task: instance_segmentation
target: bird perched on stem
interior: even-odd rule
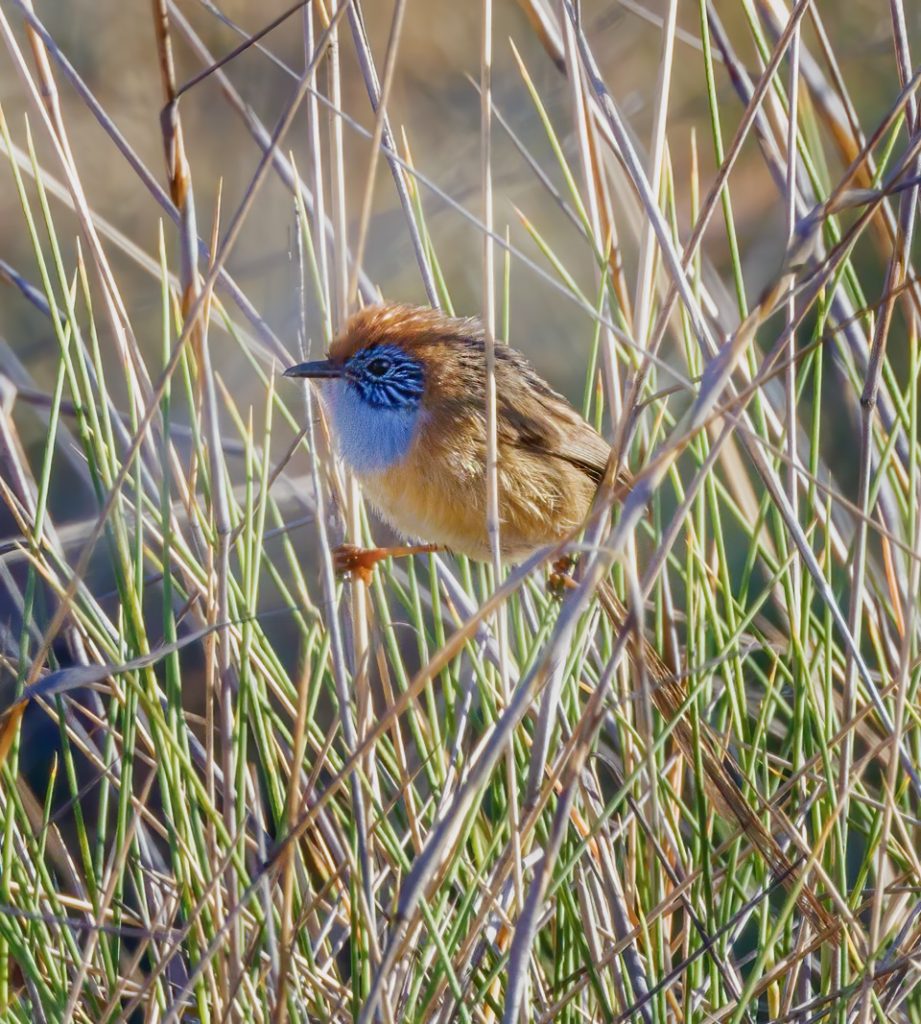
[[[477,320],[448,318],[434,310],[397,305],[371,307],[354,315],[329,350],[327,359],[291,367],[285,376],[323,379],[321,391],[340,456],[356,475],[366,498],[397,531],[481,560],[491,558],[486,522],[486,436],[484,340]],[[496,346],[498,461],[502,550],[505,558],[517,562],[536,549],[571,536],[583,523],[607,463],[610,447],[562,397],[551,390],[514,348]]]
[[[339,549],[336,566],[367,579],[375,563],[386,556],[445,548],[483,561],[490,558],[486,505],[487,440],[485,343],[478,320],[452,318],[430,309],[388,303],[353,314],[323,360],[302,363],[285,370],[285,376],[321,380],[321,394],[340,456],[355,474],[367,499],[399,533],[427,543],[396,549]],[[500,534],[503,557],[513,562],[572,537],[584,523],[607,468],[611,447],[562,396],[553,391],[512,347],[500,344],[495,351]],[[674,722],[673,735],[692,767],[700,755],[708,792],[722,814],[739,825],[781,879],[797,887],[796,871],[774,838],[748,804],[735,779],[742,776],[717,737],[702,722],[697,737],[683,715],[687,691],[646,640],[632,654],[650,675],[654,702],[667,721]],[[798,895],[800,908],[820,931],[833,932],[834,923],[807,885]],[[597,596],[616,630],[626,627],[627,613],[608,582],[603,584]],[[620,471],[617,485],[629,487],[629,473]],[[779,810],[772,810],[775,820],[792,829]]]

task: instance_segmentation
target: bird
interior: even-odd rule
[[[338,453],[357,479],[365,498],[399,535],[422,543],[387,549],[344,546],[337,554],[337,568],[367,581],[377,561],[389,555],[444,549],[486,562],[492,558],[487,513],[487,364],[485,332],[477,318],[457,318],[431,308],[384,302],[355,312],[329,347],[326,358],[292,365],[283,375],[317,381]],[[611,458],[611,447],[565,398],[550,387],[516,349],[505,343],[495,345],[497,461],[500,548],[503,560],[513,563],[574,537],[584,525]],[[743,776],[723,743],[704,722],[696,735],[684,716],[687,690],[647,640],[633,641],[632,658],[650,675],[652,700],[671,726],[677,745],[692,767],[700,756],[707,790],[721,814],[738,824],[787,886],[798,887],[794,866],[745,799],[737,780]],[[823,934],[832,935],[836,925],[808,885],[803,884],[797,896],[802,911]],[[598,591],[599,602],[616,630],[626,627],[629,615],[609,582],[604,580]],[[616,472],[615,494],[627,491],[632,480],[624,466]]]
[[[357,478],[365,498],[397,532],[479,560],[490,559],[486,503],[487,422],[485,341],[481,326],[476,319],[447,317],[436,310],[395,304],[367,307],[352,316],[324,359],[292,366],[284,375],[322,380],[321,393],[340,456]],[[582,525],[606,467],[611,448],[562,396],[552,390],[515,348],[496,345],[497,439],[501,552],[504,561],[518,562],[539,548],[569,537]]]

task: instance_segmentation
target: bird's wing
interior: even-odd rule
[[[610,445],[588,424],[573,409],[573,423],[564,426],[558,455],[580,468],[596,483],[601,483],[611,451]]]
[[[512,446],[527,449],[545,456],[560,458],[582,471],[597,484],[602,479],[610,452],[610,446],[582,417],[565,398],[552,390],[514,350],[497,348],[497,386],[500,409],[499,426],[500,441]]]
[[[610,445],[565,402],[554,403],[539,419],[529,416],[522,409],[506,410],[506,423],[514,434],[509,440],[516,445],[536,452],[542,455],[562,459],[583,472],[595,483],[601,483],[610,453]]]

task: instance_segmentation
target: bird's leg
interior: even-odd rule
[[[333,550],[333,565],[337,576],[350,576],[358,579],[367,584],[371,582],[374,568],[378,562],[390,557],[406,557],[414,554],[431,553],[443,550],[441,545],[427,544],[408,546],[396,546],[384,548],[364,548],[344,543]]]
[[[567,589],[573,588],[575,583],[572,577],[576,562],[575,557],[567,553],[551,563],[551,570],[547,580],[547,587],[550,595],[561,600]]]

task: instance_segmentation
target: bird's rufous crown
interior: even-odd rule
[[[361,350],[375,345],[390,344],[399,346],[408,351],[434,344],[476,340],[482,339],[482,327],[476,318],[457,319],[449,317],[437,310],[391,303],[368,307],[353,314],[329,348],[328,357],[333,363],[343,363]]]

